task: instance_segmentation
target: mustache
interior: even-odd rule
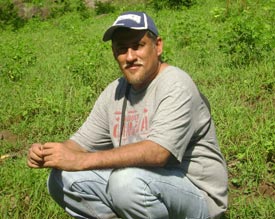
[[[141,62],[137,61],[135,62],[128,62],[123,65],[124,70],[125,69],[135,66],[141,66],[144,64]]]

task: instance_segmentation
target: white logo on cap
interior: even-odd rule
[[[141,21],[141,17],[139,15],[129,14],[127,15],[122,15],[118,17],[116,21],[115,21],[113,25],[116,25],[119,21],[124,20],[131,20],[139,24]]]

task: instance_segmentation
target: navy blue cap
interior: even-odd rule
[[[137,30],[148,30],[150,31],[157,36],[158,36],[158,31],[151,17],[146,14],[147,13],[141,12],[136,12],[128,11],[130,12],[125,12],[120,15],[119,16],[116,20],[111,27],[108,28],[104,34],[103,39],[103,41],[107,41],[112,39],[113,34],[116,29],[121,28],[127,28]]]

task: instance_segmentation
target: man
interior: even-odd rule
[[[127,12],[120,15],[114,23],[105,33],[103,39],[105,41],[111,40],[113,54],[124,76],[113,82],[102,92],[88,118],[76,133],[68,140],[62,143],[32,144],[28,156],[28,165],[33,168],[53,168],[48,180],[48,188],[53,199],[71,215],[76,218],[95,218],[104,219],[117,218],[138,219],[149,218],[154,219],[219,218],[227,209],[227,176],[226,165],[217,142],[214,126],[207,103],[187,73],[162,61],[161,56],[163,48],[163,42],[152,19],[147,14],[140,12]]]

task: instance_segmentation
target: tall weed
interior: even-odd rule
[[[233,67],[240,67],[245,66],[262,61],[273,50],[275,46],[275,35],[272,27],[274,24],[274,9],[275,5],[274,1],[269,1],[271,2],[261,3],[265,5],[258,6],[260,3],[254,3],[248,2],[245,7],[241,10],[237,9],[231,9],[223,10],[225,9],[220,9],[226,19],[222,19],[222,22],[225,22],[225,29],[221,32],[220,37],[220,49],[228,55],[229,63]],[[258,13],[258,7],[263,7],[262,11]],[[216,18],[220,18],[222,16],[216,14]],[[230,10],[230,16],[226,13]]]
[[[160,1],[156,0],[149,0],[148,3],[150,5],[155,9],[157,10],[164,9],[181,9],[185,7],[189,8],[190,7],[196,4],[196,0],[164,0]]]

